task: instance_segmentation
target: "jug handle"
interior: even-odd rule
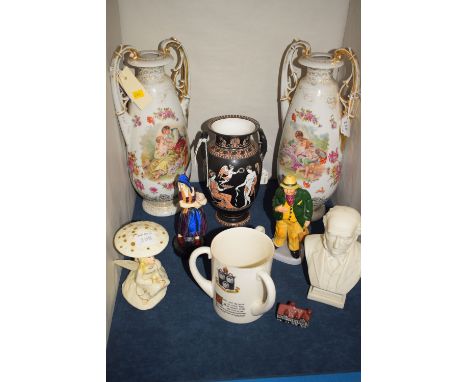
[[[289,46],[283,60],[280,84],[280,95],[281,117],[283,124],[292,98],[292,94],[295,90],[299,81],[298,72],[294,69],[293,60],[299,48],[303,49],[303,55],[309,55],[311,51],[310,44],[307,42],[302,40],[294,39],[292,43]]]
[[[196,263],[196,259],[201,255],[206,253],[209,259],[213,258],[212,257],[210,247],[205,246],[197,248],[193,251],[190,257],[189,261],[189,265],[190,271],[195,280],[198,284],[209,297],[212,298],[214,297],[214,290],[212,282],[203,277],[198,270]]]
[[[265,303],[258,302],[254,304],[251,308],[251,313],[256,316],[260,315],[265,313],[272,308],[275,303],[276,297],[276,289],[273,281],[271,277],[268,273],[264,271],[257,272],[257,279],[262,281],[265,285],[267,297]]]
[[[196,148],[194,149],[195,157],[196,158],[198,151],[200,147],[204,142],[205,146],[205,154],[206,172],[206,186],[209,187],[208,174],[208,154],[207,150],[209,138],[209,136],[208,132],[202,132],[198,141]]]
[[[160,41],[158,49],[167,54],[171,54],[169,49],[173,49],[176,54],[177,62],[171,72],[171,78],[178,95],[181,106],[186,120],[188,120],[188,113],[190,100],[189,91],[189,81],[190,83],[188,64],[187,56],[181,43],[173,37]]]
[[[130,132],[132,126],[131,117],[127,111],[127,105],[129,98],[121,88],[118,81],[118,75],[120,71],[120,66],[126,54],[136,57],[138,54],[137,50],[131,46],[127,45],[120,45],[114,52],[109,71],[110,73],[111,90],[116,113],[123,136],[126,145],[128,145]]]
[[[341,60],[344,55],[351,63],[351,74],[343,83],[339,91],[339,99],[343,106],[342,116],[348,116],[349,120],[353,119],[358,108],[360,96],[360,71],[358,62],[355,54],[351,48],[340,48],[335,50],[333,60],[337,61]],[[346,136],[341,133],[342,143],[342,150],[346,142]]]
[[[266,153],[267,151],[267,141],[266,137],[262,128],[259,128],[258,131],[259,137],[260,155],[261,160],[263,161]]]

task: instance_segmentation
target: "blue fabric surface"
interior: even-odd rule
[[[361,372],[353,372],[351,373],[328,374],[305,376],[288,377],[270,378],[248,379],[225,381],[226,382],[361,382]]]
[[[300,266],[292,266],[275,261],[271,269],[277,292],[277,303],[293,300],[300,308],[311,308],[313,312],[310,326],[304,329],[276,321],[276,306],[258,320],[250,324],[238,325],[224,321],[215,313],[210,299],[193,280],[188,269],[188,258],[176,256],[171,243],[158,257],[165,268],[171,281],[165,298],[155,308],[148,311],[140,311],[128,304],[121,294],[121,285],[129,271],[122,270],[107,347],[107,380],[111,382],[130,381],[213,381],[291,376],[299,376],[319,374],[356,372],[360,370],[360,281],[347,296],[345,309],[339,309],[307,299],[308,277],[305,262]],[[261,186],[260,191],[251,208],[251,219],[248,226],[264,225],[268,235],[272,236],[274,225],[271,210],[271,201],[278,183],[272,182],[267,186]],[[164,226],[172,238],[175,234],[175,217],[152,217],[142,210],[142,201],[138,196],[132,220],[152,220]],[[218,232],[224,229],[216,222],[212,205],[206,205],[205,210],[208,222],[207,246]],[[201,273],[209,278],[210,266],[207,256],[202,256],[196,261]],[[311,233],[323,233],[322,221],[311,224]],[[330,379],[329,381],[356,381],[359,379]],[[357,373],[350,373],[346,378],[356,378]],[[193,184],[200,191],[200,184]],[[292,379],[296,381],[315,379]]]

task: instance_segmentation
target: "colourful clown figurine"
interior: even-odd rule
[[[273,207],[276,224],[273,242],[276,248],[282,247],[286,240],[291,255],[294,259],[298,259],[300,255],[301,243],[303,239],[308,233],[308,227],[311,221],[313,208],[312,207],[312,200],[309,194],[306,190],[301,189],[296,180],[296,176],[285,176],[279,187],[276,191],[273,200]],[[291,264],[297,264],[293,261],[289,261],[285,261]],[[275,258],[281,261],[284,261],[277,257],[275,252]]]
[[[195,191],[188,178],[184,173],[178,176],[179,203],[181,210],[178,218],[177,229],[177,236],[174,245],[178,252],[185,253],[189,253],[195,248],[203,245],[203,236],[205,235],[207,226],[205,213],[202,208],[207,202],[207,200],[203,193]]]

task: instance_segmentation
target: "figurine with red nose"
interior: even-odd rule
[[[274,258],[280,261],[293,265],[297,265],[301,263],[300,252],[302,239],[309,233],[308,228],[312,219],[313,203],[309,193],[305,190],[301,189],[298,184],[295,176],[285,176],[279,187],[276,191],[273,200],[273,207],[276,224],[273,242],[277,249]],[[283,246],[286,240],[290,255]]]
[[[179,203],[181,211],[178,217],[177,228],[177,236],[174,245],[175,249],[181,254],[187,254],[191,253],[193,249],[203,245],[203,238],[206,232],[207,226],[205,213],[202,208],[207,202],[207,200],[203,193],[195,191],[188,178],[185,174],[180,174],[177,180],[179,193]]]

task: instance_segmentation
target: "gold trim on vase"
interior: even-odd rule
[[[292,98],[291,94],[294,92],[297,87],[299,80],[298,76],[296,72],[293,67],[293,57],[296,51],[301,47],[303,51],[301,56],[309,56],[311,51],[309,43],[305,41],[297,39],[294,39],[290,46],[288,50],[290,54],[288,61],[288,74],[287,72],[288,83],[286,87],[285,93],[280,99],[280,101],[286,101],[291,102]]]
[[[343,106],[342,117],[348,116],[349,119],[353,119],[358,108],[360,96],[360,75],[359,66],[356,55],[351,48],[340,48],[335,50],[332,60],[334,62],[341,61],[343,56],[349,60],[351,64],[351,73],[347,79],[343,81],[343,84],[339,91],[339,99]],[[347,137],[340,132],[341,140],[341,147],[343,152],[346,143]]]
[[[171,78],[178,93],[179,100],[181,101],[188,96],[189,92],[189,80],[188,61],[183,46],[176,38],[172,37],[169,39],[165,40],[160,43],[159,49],[165,54],[169,55],[170,53],[169,48],[172,48],[177,54],[177,62],[175,66],[171,71]]]

